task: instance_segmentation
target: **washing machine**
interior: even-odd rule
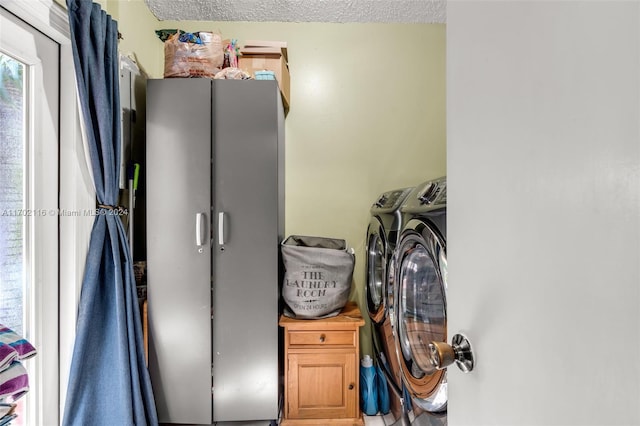
[[[446,370],[436,370],[430,359],[429,343],[433,341],[447,342],[447,309],[446,305],[447,287],[446,230],[446,176],[417,185],[407,197],[400,210],[403,224],[395,251],[394,322],[394,343],[399,362],[402,381],[410,395],[415,419],[413,425],[446,425],[447,393]]]
[[[394,294],[393,279],[395,278],[393,256],[402,226],[402,216],[400,212],[400,207],[413,188],[405,188],[386,192],[380,195],[370,209],[371,217],[367,230],[366,247],[366,290],[367,308],[371,323],[372,341],[374,354],[377,364],[384,373],[389,388],[390,408],[394,419],[401,420],[407,417],[404,402],[400,367],[393,336],[394,307],[393,298]]]

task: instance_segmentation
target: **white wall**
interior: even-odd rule
[[[639,2],[589,1],[523,2],[450,1],[448,10],[447,51],[449,218],[449,334],[464,330],[476,348],[477,369],[466,376],[454,367],[449,372],[449,426],[462,425],[640,425],[640,9]]]

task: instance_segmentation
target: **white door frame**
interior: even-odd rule
[[[95,193],[86,160],[81,133],[77,101],[75,75],[67,12],[60,4],[51,0],[0,0],[0,7],[4,8],[60,44],[60,114],[59,135],[60,139],[59,152],[59,196],[58,203],[60,210],[74,212],[88,211],[95,208]],[[77,308],[92,225],[94,217],[81,215],[73,217],[59,217],[59,266],[58,270],[59,284],[58,306],[59,312],[59,359],[58,410],[56,423],[60,423],[62,419],[76,329]],[[50,424],[53,417],[49,417],[46,422]]]

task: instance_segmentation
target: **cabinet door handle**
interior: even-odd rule
[[[225,234],[224,236],[225,226],[224,222],[225,220],[225,213],[223,212],[219,212],[218,215],[218,244],[221,246],[225,244]]]
[[[354,385],[352,382],[351,384],[349,384],[348,388],[349,390],[353,390],[355,386]]]
[[[205,214],[203,213],[197,213],[195,221],[196,247],[198,248],[198,252],[201,253],[203,252],[203,232],[205,228],[204,224]]]

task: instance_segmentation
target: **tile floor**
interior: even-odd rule
[[[384,426],[393,424],[394,422],[393,415],[389,414],[385,416],[380,415],[374,416],[363,416],[364,420],[365,426]]]
[[[378,415],[379,416],[364,416],[364,420],[365,426],[385,426],[385,424],[384,420],[382,416]]]

